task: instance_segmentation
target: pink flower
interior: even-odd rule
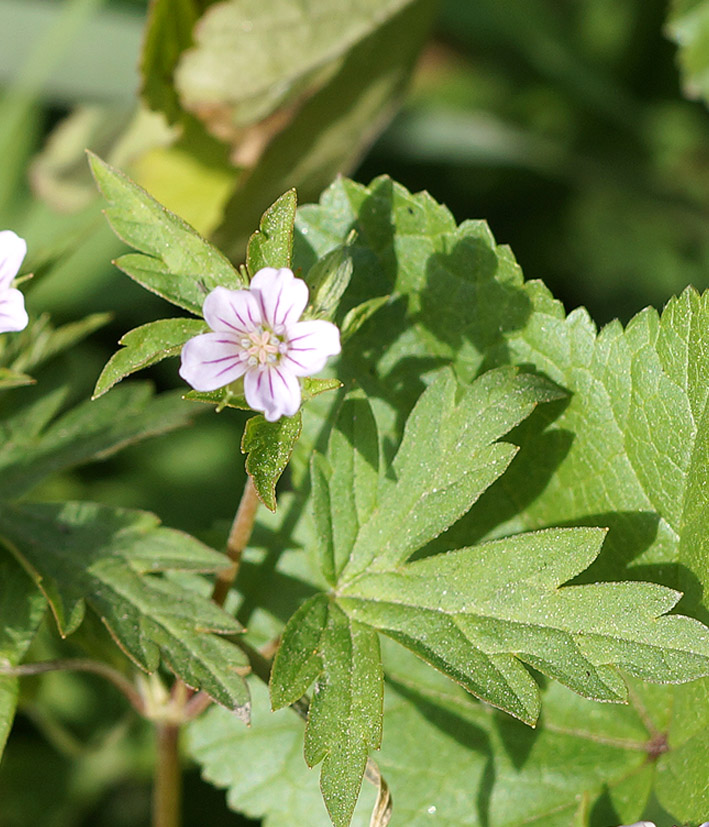
[[[245,398],[250,407],[264,413],[266,420],[275,421],[282,416],[292,416],[298,411],[301,401],[301,390],[298,378],[312,375],[323,369],[328,357],[340,353],[339,329],[333,324],[323,320],[299,321],[308,301],[308,289],[304,281],[295,278],[290,269],[263,268],[255,274],[248,289],[232,290],[218,286],[205,298],[202,313],[213,332],[196,336],[183,346],[180,374],[196,391],[208,392],[226,386],[243,376]]]
[[[27,250],[26,242],[11,230],[0,231],[0,333],[23,330],[28,324],[28,316],[25,310],[24,298],[21,292],[10,286],[19,270]]]

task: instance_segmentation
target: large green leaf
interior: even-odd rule
[[[14,559],[4,552],[0,552],[0,582],[3,586],[0,590],[0,666],[16,666],[24,655],[32,640],[45,611],[46,602],[31,580]],[[13,721],[18,695],[18,681],[16,677],[0,674],[0,756],[2,753]]]
[[[142,383],[117,389],[115,393],[95,402],[87,401],[70,410],[48,425],[61,403],[61,391],[45,397],[29,409],[23,409],[2,423],[0,430],[9,436],[0,445],[0,499],[16,499],[49,474],[108,456],[124,447],[149,436],[166,432],[186,423],[189,414],[174,393],[154,397],[150,387]]]
[[[89,162],[98,186],[110,205],[105,212],[109,222],[115,233],[126,243],[141,252],[122,256],[116,263],[121,269],[143,286],[175,304],[200,316],[205,295],[218,285],[233,289],[245,286],[244,280],[222,253],[201,237],[187,223],[164,207],[122,173],[90,153]]]
[[[568,405],[543,408],[515,433],[522,450],[510,469],[431,550],[470,545],[482,539],[561,524],[603,525],[611,528],[598,558],[580,578],[585,582],[610,579],[654,580],[687,593],[681,608],[705,621],[707,508],[703,471],[706,467],[707,328],[709,324],[709,297],[690,290],[670,302],[661,316],[651,309],[640,314],[624,329],[616,322],[598,332],[586,312],[578,309],[568,316],[541,283],[524,281],[509,251],[496,245],[484,224],[468,221],[456,228],[450,213],[424,194],[414,196],[383,178],[366,187],[341,179],[323,196],[322,205],[300,208],[296,228],[295,262],[307,270],[314,260],[342,244],[354,226],[358,233],[353,249],[352,302],[386,289],[393,302],[357,335],[362,347],[343,355],[343,365],[378,397],[378,416],[391,436],[400,433],[400,421],[392,412],[409,408],[419,375],[442,361],[451,361],[463,377],[492,364],[529,364],[572,392]],[[657,757],[658,793],[664,806],[678,818],[702,820],[709,808],[700,740],[707,723],[706,682],[673,688],[674,714],[666,718],[660,735],[669,740],[670,751]],[[672,781],[683,773],[683,786]]]
[[[653,770],[648,758],[651,738],[640,710],[583,700],[556,683],[547,694],[545,707],[536,730],[472,701],[464,691],[385,638],[383,650],[387,677],[384,738],[376,761],[393,791],[392,827],[425,827],[435,822],[452,827],[519,827],[520,822],[540,827],[582,827],[588,824],[587,804],[605,793],[612,798],[621,815],[615,816],[612,809],[600,813],[600,824],[630,823],[641,816]],[[303,723],[288,708],[271,714],[261,686],[251,685],[255,708],[249,730],[216,707],[188,726],[186,747],[210,782],[227,790],[229,807],[252,818],[264,818],[267,827],[291,827],[294,823],[325,827],[330,823],[318,791],[317,775],[308,771],[302,759]],[[352,821],[356,827],[368,826],[373,799],[371,788],[365,784]],[[651,687],[654,697],[643,693],[643,701],[659,701],[669,693],[663,687]]]
[[[161,660],[190,687],[202,689],[223,705],[248,719],[248,694],[241,675],[247,662],[238,648],[213,633],[237,633],[242,628],[233,618],[209,600],[158,574],[170,570],[213,572],[228,564],[226,558],[188,535],[162,527],[152,514],[86,503],[0,505],[0,537],[35,580],[49,602],[62,636],[73,633],[81,623],[87,606],[99,616],[121,648],[143,669],[153,672]]]

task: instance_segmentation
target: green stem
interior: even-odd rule
[[[167,722],[157,722],[155,726],[157,755],[156,760],[153,793],[153,827],[180,827],[181,821],[181,804],[182,780],[179,756],[179,738],[180,728],[178,724]]]

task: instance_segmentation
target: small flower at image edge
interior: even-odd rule
[[[263,268],[254,275],[248,289],[232,290],[217,286],[204,300],[203,314],[212,331],[195,337],[183,346],[180,376],[197,391],[206,392],[217,390],[243,377],[245,398],[251,408],[262,412],[267,420],[274,421],[283,416],[292,416],[298,411],[301,401],[300,377],[310,376],[322,370],[328,358],[341,352],[339,329],[332,323],[322,320],[299,321],[308,301],[308,288],[304,281],[295,277],[290,269]]]
[[[24,330],[28,323],[28,316],[25,309],[23,296],[21,292],[11,286],[19,270],[27,250],[26,242],[11,230],[0,231],[0,333]]]

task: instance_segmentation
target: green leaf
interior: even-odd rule
[[[151,514],[88,503],[0,505],[0,537],[30,574],[49,602],[62,637],[73,633],[81,623],[87,606],[100,617],[118,644],[135,663],[150,673],[158,667],[161,657],[166,666],[194,689],[201,689],[246,720],[248,716],[248,694],[241,675],[248,662],[238,648],[212,633],[238,633],[241,629],[238,622],[206,598],[185,589],[157,573],[173,570],[214,572],[228,564],[226,558],[184,533],[161,527],[157,518]]]
[[[683,83],[686,94],[690,97],[703,97],[706,103],[709,99],[709,51],[706,46],[709,41],[709,3],[704,0],[674,0],[666,27],[667,34],[674,40],[679,48],[678,57],[683,76]]]
[[[338,427],[331,432],[327,460],[317,453],[312,456],[311,471],[313,509],[319,544],[319,566],[328,583],[335,585],[350,556],[361,525],[367,522],[376,504],[377,488],[379,481],[379,450],[376,424],[366,397],[350,397],[345,401],[338,417]]]
[[[342,321],[341,330],[341,337],[343,342],[348,341],[360,328],[363,324],[390,300],[390,296],[381,296],[363,302],[348,311]]]
[[[247,421],[242,439],[241,448],[242,452],[247,454],[246,465],[247,472],[252,478],[259,498],[269,510],[275,511],[276,507],[275,487],[277,482],[287,465],[301,431],[302,424],[300,412],[291,417],[282,417],[274,422],[269,422],[261,414]]]
[[[150,108],[163,112],[171,124],[178,121],[182,113],[177,93],[174,88],[173,73],[183,52],[192,45],[192,32],[195,24],[203,12],[214,0],[161,0],[154,0],[149,8],[141,58],[141,74],[143,83],[141,91],[141,95]]]
[[[280,106],[320,86],[332,71],[332,67],[358,43],[369,36],[408,5],[411,0],[395,0],[356,2],[348,0],[333,8],[324,0],[317,0],[305,10],[294,0],[243,3],[238,0],[227,0],[216,5],[204,15],[196,32],[196,46],[183,56],[175,79],[184,106],[198,114],[209,106],[221,108],[222,116],[236,126],[243,126],[262,120]]]
[[[267,689],[257,680],[251,680],[250,687],[254,706],[250,728],[240,725],[223,709],[213,708],[186,726],[186,747],[189,754],[201,767],[203,777],[214,786],[228,789],[227,802],[231,809],[254,819],[264,818],[269,827],[292,827],[297,824],[319,827],[331,825],[318,785],[317,774],[309,770],[304,761],[302,752],[303,722],[291,709],[270,712]],[[373,790],[367,783],[358,803],[355,815],[355,824],[368,824],[374,799]]]
[[[643,746],[651,739],[636,709],[584,700],[558,684],[552,684],[536,730],[474,702],[461,689],[402,648],[383,639],[386,676],[384,738],[376,761],[394,793],[392,826],[425,827],[437,819],[441,824],[477,827],[519,827],[521,813],[535,827],[568,827],[573,821],[581,799],[592,801],[621,789],[628,781],[653,771]],[[305,767],[301,751],[303,723],[290,709],[269,713],[263,689],[255,680],[252,686],[254,709],[251,728],[243,728],[223,710],[214,708],[187,726],[186,748],[210,783],[228,790],[227,801],[233,810],[264,821],[271,827],[292,827],[293,823],[324,827],[330,823],[319,795],[317,777]],[[365,783],[352,824],[367,825],[373,802],[372,787]],[[630,823],[642,816],[643,798],[623,810],[622,823]],[[666,688],[650,687],[656,695],[668,694]],[[643,702],[657,700],[643,692]],[[621,818],[600,822],[615,825]],[[553,777],[554,784],[539,782]]]
[[[317,680],[309,710],[305,739],[305,759],[311,768],[324,760],[321,777],[321,787],[327,808],[335,825],[348,825],[355,807],[370,748],[378,749],[381,741],[383,687],[378,637],[372,630],[350,619],[324,595],[318,595],[303,605],[287,625],[271,675],[271,696],[274,709],[293,703]]]
[[[204,298],[213,288],[220,285],[232,289],[245,287],[243,277],[233,268],[228,259],[180,218],[166,209],[125,175],[89,152],[89,162],[98,186],[110,205],[105,213],[112,228],[118,237],[141,253],[124,255],[116,261],[117,266],[143,286],[178,306],[200,315]]]
[[[517,451],[516,447],[496,441],[530,414],[538,403],[557,399],[564,395],[557,387],[539,377],[506,368],[486,373],[462,392],[460,400],[456,401],[456,381],[450,371],[444,371],[422,396],[408,419],[403,439],[392,466],[396,484],[390,483],[380,495],[377,509],[359,532],[340,580],[346,582],[367,569],[386,570],[404,561],[414,551],[436,537],[466,512],[479,496],[504,472]]]
[[[6,368],[0,368],[0,389],[6,389],[25,386],[33,384],[35,380],[31,377],[25,374]]]
[[[0,593],[0,666],[16,666],[25,654],[44,615],[46,602],[31,580],[12,557],[0,551],[0,582],[2,586]],[[0,756],[2,753],[13,721],[18,695],[18,678],[0,674]]]
[[[294,188],[279,197],[264,213],[259,223],[259,229],[254,232],[249,240],[246,256],[246,265],[251,278],[263,267],[282,268],[291,268],[294,225],[297,205],[297,194]]]
[[[125,334],[119,342],[124,348],[113,355],[102,371],[94,390],[93,399],[100,397],[118,382],[135,372],[154,364],[170,356],[178,354],[185,342],[191,338],[204,332],[208,329],[202,321],[190,319],[180,318],[176,319],[164,319],[146,324]]]
[[[26,418],[28,412],[22,411],[2,425],[20,437],[0,444],[0,499],[16,499],[50,474],[91,461],[107,457],[124,447],[147,437],[163,433],[185,424],[188,420],[188,413],[180,402],[178,394],[165,394],[156,398],[147,384],[136,384],[117,389],[114,393],[95,402],[89,401],[82,403],[63,415],[48,427],[44,427],[55,412],[61,400],[61,393],[36,406],[37,428],[30,430]]]
[[[664,616],[679,601],[679,593],[658,585],[638,582],[604,583],[558,588],[562,583],[584,570],[597,555],[603,536],[602,530],[582,528],[550,530],[500,540],[414,562],[399,571],[364,576],[340,589],[339,603],[354,619],[384,631],[462,683],[469,691],[533,724],[539,706],[532,680],[522,675],[517,658],[593,700],[617,701],[626,699],[625,684],[611,665],[654,682],[687,682],[706,675],[709,669],[709,630],[696,620],[680,616]]]
[[[369,750],[380,748],[382,730],[383,679],[377,633],[373,630],[350,619],[333,603],[329,603],[327,620],[318,649],[321,666],[309,711],[305,739],[305,757],[309,767],[323,762],[320,784],[326,806],[336,827],[349,825],[359,793]]]
[[[271,61],[278,82],[254,100],[254,117],[284,103],[274,116],[286,121],[285,127],[274,129],[269,120],[252,128],[266,146],[254,167],[239,181],[214,240],[234,259],[241,258],[248,234],[257,221],[263,207],[290,186],[296,188],[302,203],[316,198],[336,175],[353,167],[393,113],[395,103],[405,89],[416,58],[428,32],[435,3],[430,0],[395,0],[384,5],[368,2],[330,41],[320,41],[328,53],[327,63],[318,65],[318,76],[306,76],[313,59],[302,40],[282,24],[285,12],[294,15],[294,28],[304,27],[320,40],[345,8],[339,8],[334,16],[326,0],[319,0],[306,15],[294,0],[287,0],[285,7],[274,2],[256,4],[250,19],[271,20],[281,33],[264,43],[262,29],[255,26],[250,33],[240,29],[238,3],[223,3],[213,8],[202,31],[217,33],[219,16],[234,17],[237,25],[227,62],[241,61],[251,49],[259,51],[258,59],[250,64],[247,75],[260,87],[263,76],[255,70],[263,61]],[[204,47],[186,55],[177,78],[186,107],[191,108],[193,96],[187,91],[188,77],[195,74],[198,60],[219,60],[216,41],[214,51],[204,41]],[[238,118],[242,99],[247,106],[241,74],[237,86],[227,81],[220,62],[220,71],[207,76],[222,87],[217,93],[219,103],[225,103]],[[280,44],[285,36],[287,52],[299,53],[294,64],[284,64]],[[224,107],[204,108],[208,129],[212,113],[224,114]],[[315,21],[316,5],[328,10]],[[289,70],[292,65],[294,73],[307,72],[297,80]],[[224,119],[214,118],[214,127],[223,126]],[[290,72],[291,83],[281,83]],[[252,41],[242,49],[243,38]]]

